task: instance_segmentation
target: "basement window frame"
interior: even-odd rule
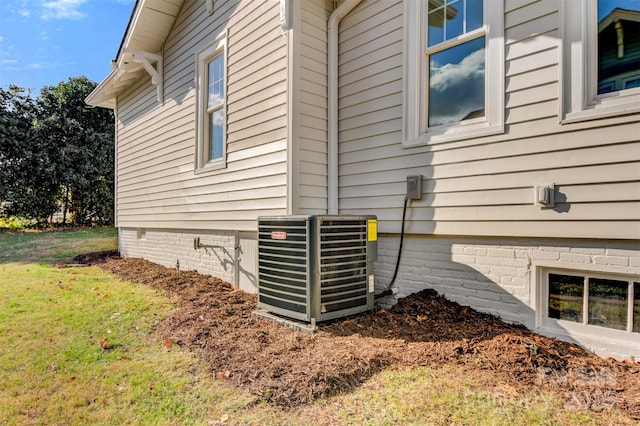
[[[567,335],[581,335],[625,342],[632,336],[637,336],[640,340],[640,331],[635,331],[633,319],[634,311],[634,292],[635,286],[640,287],[640,279],[630,273],[615,273],[585,270],[567,269],[560,267],[542,267],[540,273],[540,290],[538,307],[539,317],[538,326],[544,330]],[[628,287],[627,298],[627,324],[625,330],[590,323],[589,312],[589,288],[591,279],[604,280],[610,280],[622,282],[627,282]],[[566,319],[554,318],[549,315],[549,299],[550,295],[549,286],[551,274],[583,278],[583,290],[581,306],[582,317],[580,321],[574,321]]]
[[[196,53],[196,76],[195,80],[196,90],[196,156],[195,173],[208,172],[226,168],[227,162],[227,101],[228,91],[227,86],[228,82],[227,39],[226,31],[217,36],[215,41]],[[209,85],[208,78],[209,65],[221,57],[223,62],[223,101],[212,107],[208,106],[209,96]],[[222,111],[224,118],[222,129],[222,152],[219,157],[211,158],[210,114],[214,113]]]
[[[404,1],[404,34],[403,83],[403,100],[402,147],[407,148],[463,140],[504,133],[505,125],[505,58],[504,35],[504,3],[490,0],[483,0],[483,22],[481,27],[434,46],[427,47],[428,9],[429,0]],[[445,125],[429,127],[428,120],[429,65],[428,60],[429,55],[438,53],[477,39],[481,37],[485,37],[484,90],[485,98],[484,117],[472,118]]]

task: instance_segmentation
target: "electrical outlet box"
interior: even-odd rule
[[[423,175],[414,175],[412,176],[407,176],[407,198],[410,200],[420,200],[422,197],[422,187]]]
[[[550,208],[555,206],[555,184],[547,184],[543,185],[538,185],[534,186],[534,191],[535,203],[539,205],[544,208]]]

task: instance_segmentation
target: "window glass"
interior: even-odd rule
[[[433,46],[442,42],[446,39],[444,37],[445,21],[445,7],[443,3],[441,6],[432,8],[432,3],[435,3],[430,0],[429,5],[430,6],[428,14],[428,46]]]
[[[224,110],[224,93],[225,89],[224,74],[224,58],[221,54],[207,64],[207,110],[209,126],[208,129],[209,140],[208,153],[209,160],[219,159],[223,156],[224,146],[224,123],[225,119]]]
[[[456,38],[481,27],[483,23],[483,0],[428,0],[428,22],[427,43],[428,47],[439,45],[437,49],[431,52],[427,48],[427,53],[429,68],[427,77],[429,89],[427,107],[427,127],[434,127],[452,124],[463,120],[485,116],[485,36],[478,34],[474,39],[461,43]]]
[[[640,282],[634,282],[633,286],[634,290],[633,291],[634,295],[633,316],[633,332],[640,332]]]
[[[466,0],[466,23],[467,27],[466,30],[467,32],[475,30],[479,28],[483,25],[483,4],[482,0]]]
[[[224,58],[220,56],[212,60],[208,65],[208,108],[214,107],[222,103],[224,99]]]
[[[593,278],[589,278],[589,299],[588,308],[589,314],[588,323],[614,329],[626,330],[627,326],[628,282],[605,279]]]
[[[430,55],[429,60],[429,87],[428,110],[428,123],[429,127],[444,125],[471,118],[484,117],[485,99],[485,37],[481,37]]]
[[[552,274],[548,274],[549,286],[548,317],[552,318],[578,322],[582,322],[583,318],[582,314],[583,308],[584,286],[584,278],[579,276]]]
[[[428,41],[427,45],[430,47],[438,44],[446,40],[450,40],[481,27],[483,23],[483,0],[429,0],[428,15]]]
[[[598,71],[598,94],[629,89],[637,86],[627,85],[625,81],[632,81],[640,76],[640,3],[636,0],[599,0],[597,9],[598,31],[598,54],[597,59]]]
[[[210,145],[210,160],[221,158],[223,155],[224,133],[224,110],[220,109],[209,114],[210,118],[209,123]]]
[[[197,53],[196,82],[196,171],[210,171],[222,169],[226,167],[226,70],[226,39],[221,37]]]

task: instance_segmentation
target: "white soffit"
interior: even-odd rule
[[[86,99],[87,104],[113,109],[116,105],[116,97],[144,74],[148,72],[158,88],[158,97],[161,98],[162,92],[162,81],[152,74],[154,69],[157,73],[162,74],[162,47],[174,24],[185,0],[138,0],[135,6],[116,58],[112,63],[112,71],[96,88]],[[150,63],[153,69],[148,68]]]

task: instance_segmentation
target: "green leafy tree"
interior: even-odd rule
[[[88,107],[83,101],[96,85],[85,77],[77,77],[56,85],[43,88],[38,99],[32,100],[22,89],[14,87],[2,92],[3,100],[0,125],[0,150],[4,155],[0,156],[3,172],[0,176],[0,202],[4,202],[6,213],[42,220],[61,209],[65,218],[70,217],[75,224],[113,223],[114,120],[111,110]]]
[[[111,110],[88,107],[83,100],[92,92],[96,85],[85,77],[77,77],[61,83],[54,87],[44,87],[38,100],[36,132],[38,139],[46,141],[48,145],[55,148],[55,154],[52,154],[52,164],[56,164],[56,178],[60,185],[62,205],[71,215],[75,224],[113,223],[114,122]]]
[[[30,96],[29,92],[17,86],[9,86],[8,90],[0,89],[0,205],[5,214],[22,216],[43,221],[56,209],[56,199],[59,189],[56,183],[52,178],[52,169],[49,159],[49,150],[41,144],[39,140],[35,138],[33,129],[36,115],[36,103]]]

